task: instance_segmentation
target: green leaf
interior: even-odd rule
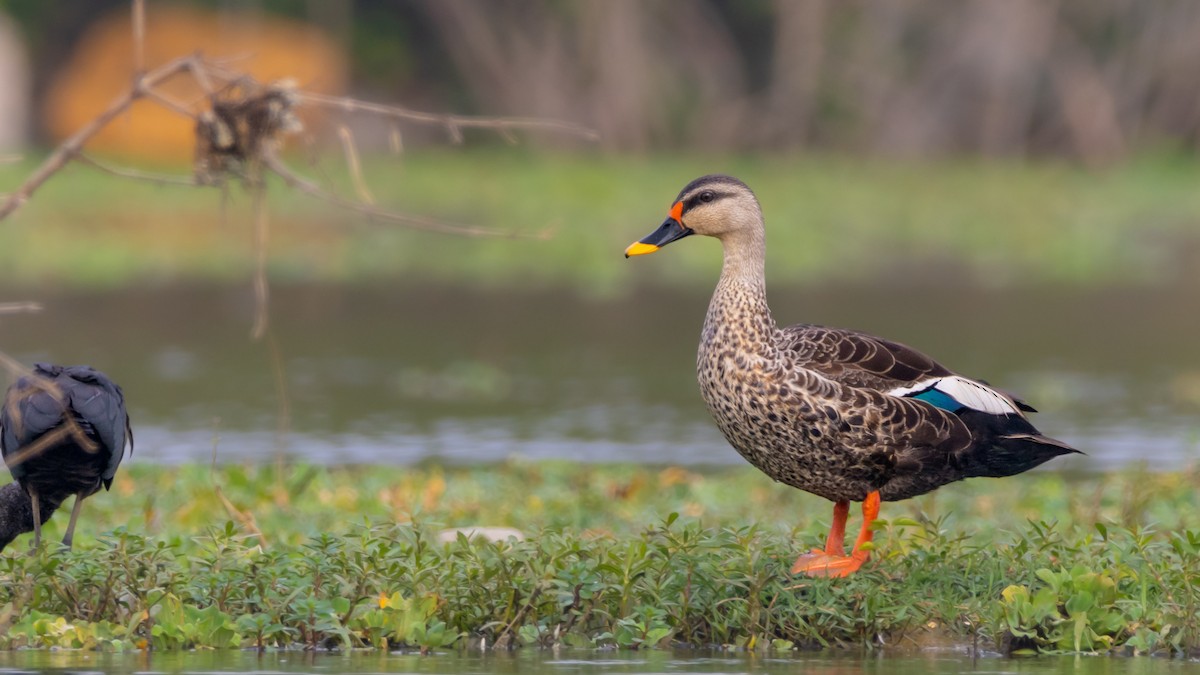
[[[1047,584],[1057,592],[1061,582],[1058,574],[1049,569],[1045,568],[1041,568],[1035,571],[1035,576]]]
[[[652,646],[656,646],[673,632],[671,628],[667,627],[660,627],[649,630],[646,634],[644,640],[645,644]]]
[[[1077,652],[1082,650],[1083,639],[1085,630],[1087,627],[1087,620],[1086,613],[1075,617],[1074,628],[1074,648]]]
[[[1081,590],[1074,593],[1065,604],[1065,608],[1069,616],[1074,617],[1085,616],[1090,609],[1094,606],[1094,597],[1092,592]]]

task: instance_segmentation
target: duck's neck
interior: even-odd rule
[[[749,346],[756,345],[765,348],[772,346],[776,325],[767,303],[765,281],[765,239],[762,230],[730,236],[723,240],[724,258],[721,276],[710,302],[704,328],[705,342],[710,342],[719,334],[717,341],[728,344],[732,338]]]

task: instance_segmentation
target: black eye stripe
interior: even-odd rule
[[[703,203],[712,203],[726,197],[730,196],[730,193],[709,189],[704,189],[688,197],[684,201],[684,207],[683,212],[685,213],[698,205]],[[714,197],[707,202],[704,202],[700,197],[706,193],[711,193]]]

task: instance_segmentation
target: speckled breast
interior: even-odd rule
[[[889,467],[880,465],[878,457],[854,451],[845,435],[850,427],[833,398],[826,397],[829,392],[811,391],[804,385],[821,385],[820,378],[811,377],[793,364],[733,347],[734,340],[713,339],[702,341],[697,360],[698,378],[702,395],[719,429],[734,448],[753,465],[775,480],[834,501],[847,500],[858,501],[884,483]]]

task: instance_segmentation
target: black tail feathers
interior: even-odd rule
[[[1071,453],[1084,454],[1078,450],[1061,441],[1034,433],[1017,433],[994,437],[991,447],[981,447],[974,452],[970,466],[970,475],[980,477],[1005,477],[1014,475],[1030,470],[1055,457]]]
[[[1065,454],[1082,453],[1064,442],[1044,436],[1021,415],[995,415],[973,411],[968,411],[959,415],[975,437],[975,442],[958,457],[958,461],[966,477],[1007,477],[1027,471],[1038,466],[1051,459]]]

